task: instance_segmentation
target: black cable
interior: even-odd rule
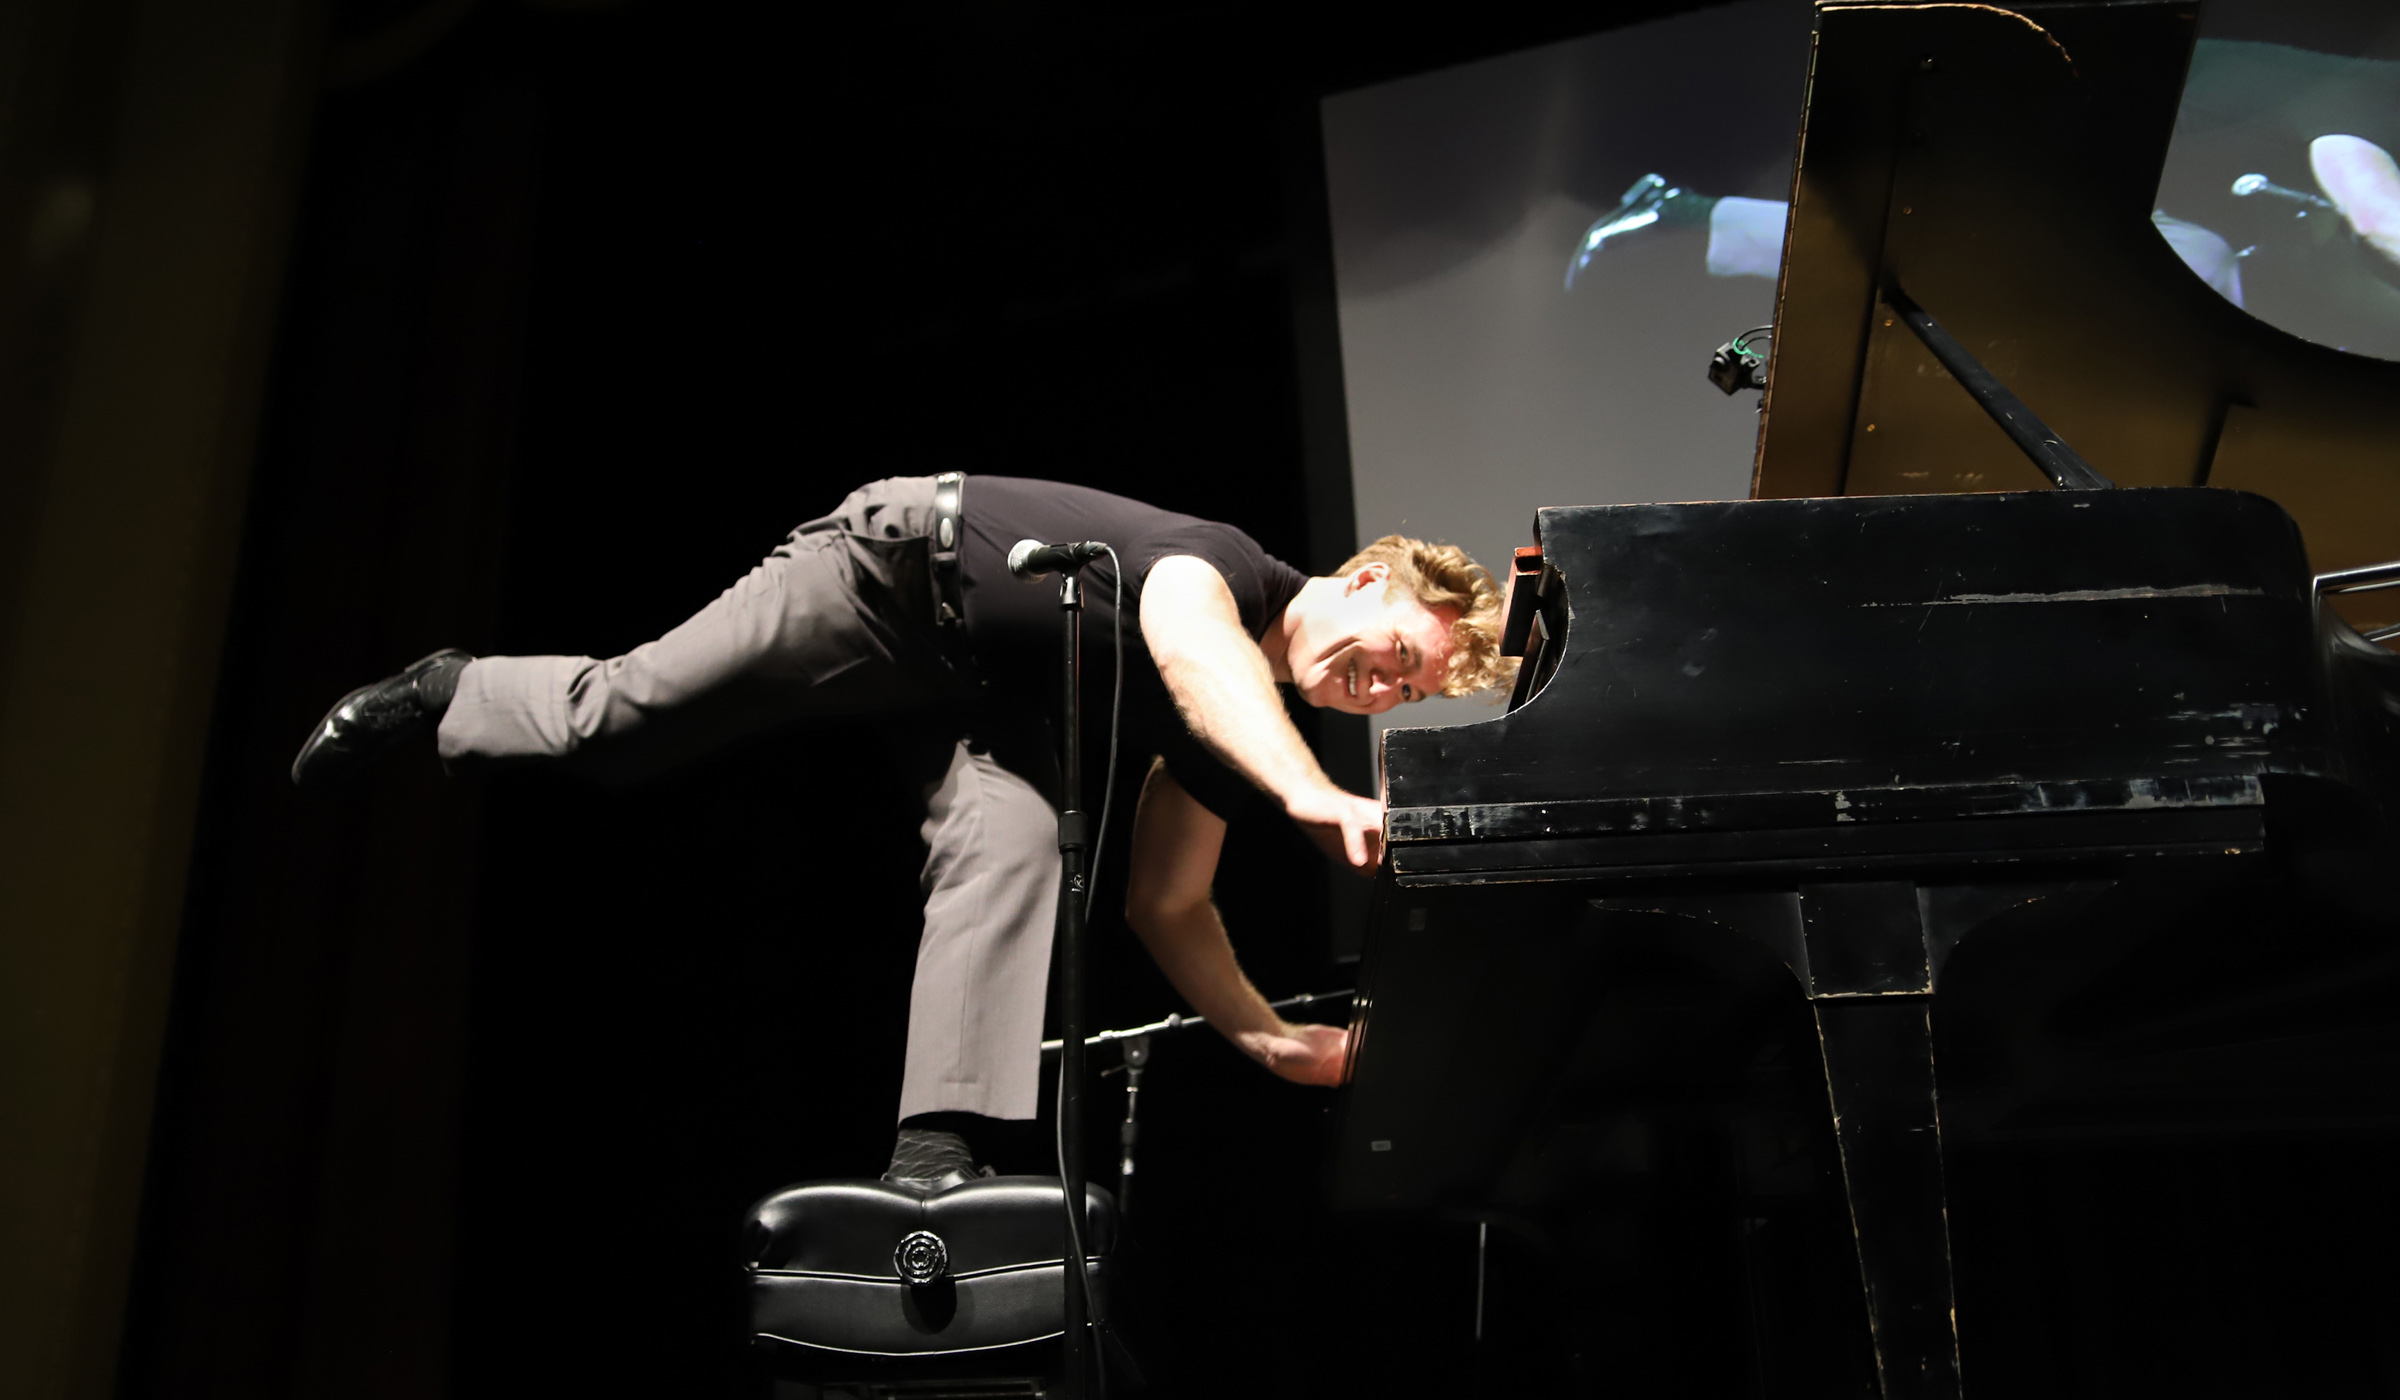
[[[1114,653],[1114,667],[1109,746],[1104,781],[1103,803],[1086,890],[1087,924],[1090,901],[1097,891],[1114,791],[1114,777],[1117,767],[1123,679],[1122,624],[1123,576],[1121,562],[1112,546],[1105,546],[1115,574],[1112,608],[1112,645]]]
[[[1122,629],[1123,569],[1114,547],[1106,546],[1114,574],[1112,613],[1112,645],[1115,652],[1108,761],[1105,768],[1103,806],[1084,893],[1087,923],[1090,902],[1097,889],[1101,854],[1104,849],[1117,765],[1123,677]],[[1067,1200],[1065,1206],[1072,1259],[1064,1262],[1075,1271],[1085,1298],[1087,1326],[1090,1334],[1097,1400],[1107,1400],[1107,1365],[1102,1324],[1086,1261],[1087,1251],[1084,1239],[1083,1200]],[[1066,1056],[1061,1054],[1058,1073],[1058,1108],[1054,1115],[1054,1144],[1063,1197],[1068,1176],[1063,1107],[1066,1095]]]
[[[1087,1250],[1084,1239],[1083,1201],[1067,1200],[1065,1205],[1072,1258],[1062,1262],[1075,1271],[1084,1294],[1086,1309],[1086,1323],[1091,1339],[1098,1400],[1106,1400],[1106,1363],[1094,1291],[1086,1264]],[[1054,1139],[1063,1200],[1067,1181],[1065,1141],[1063,1131],[1063,1104],[1066,1082],[1066,1057],[1061,1055],[1058,1076],[1058,1090],[1062,1110],[1054,1115]]]

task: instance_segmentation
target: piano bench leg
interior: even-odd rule
[[[1957,1400],[1961,1392],[1943,1162],[1936,1109],[1929,997],[1862,996],[1814,1000],[1855,1240],[1866,1294],[1883,1400]]]

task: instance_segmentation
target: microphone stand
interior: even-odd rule
[[[1061,886],[1055,929],[1063,1071],[1057,1105],[1062,1177],[1070,1233],[1065,1243],[1063,1362],[1066,1400],[1084,1400],[1095,1355],[1088,1311],[1084,1234],[1088,1226],[1082,1130],[1085,1065],[1085,1023],[1084,946],[1092,831],[1083,810],[1080,693],[1080,640],[1083,600],[1079,568],[1061,569],[1059,598],[1064,646],[1063,688],[1062,807],[1058,824]]]

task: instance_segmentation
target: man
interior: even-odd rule
[[[1035,1113],[1042,1015],[1059,880],[1055,713],[1061,648],[1055,582],[1021,583],[1005,564],[1017,541],[1105,540],[1117,552],[1086,569],[1086,648],[1104,678],[1120,561],[1127,603],[1124,733],[1128,752],[1154,756],[1133,833],[1127,916],[1173,986],[1236,1046],[1277,1074],[1306,1084],[1336,1083],[1347,1049],[1344,1030],[1284,1023],[1243,976],[1209,896],[1228,815],[1248,787],[1263,793],[1337,861],[1365,874],[1381,863],[1382,804],[1333,785],[1288,719],[1276,686],[1288,682],[1308,704],[1368,715],[1435,693],[1466,694],[1499,681],[1498,594],[1490,576],[1456,548],[1386,536],[1329,577],[1312,578],[1263,552],[1244,532],[1086,488],[1011,478],[953,475],[874,482],[794,533],[765,562],[683,625],[621,657],[473,657],[446,650],[342,699],[311,734],[292,769],[303,788],[331,784],[412,736],[433,734],[448,768],[537,760],[612,778],[649,773],[773,725],[832,716],[871,716],[925,802],[925,915],[911,1002],[899,1140],[887,1178],[939,1185],[975,1171],[975,1138]]]

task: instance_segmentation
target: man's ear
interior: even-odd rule
[[[1345,581],[1345,595],[1353,595],[1369,587],[1381,587],[1388,583],[1390,572],[1389,565],[1382,561],[1369,561],[1353,571]]]

